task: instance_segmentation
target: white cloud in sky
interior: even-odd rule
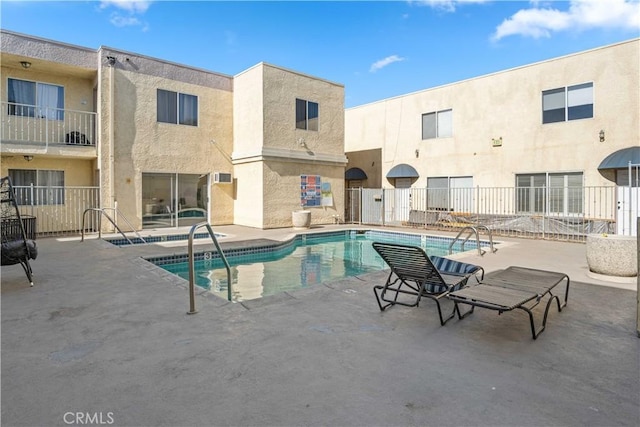
[[[640,2],[636,0],[570,0],[568,11],[563,11],[550,7],[540,7],[540,2],[532,2],[534,7],[527,9],[522,9],[509,18],[504,20],[496,29],[491,38],[495,41],[513,35],[521,35],[535,38],[550,37],[553,32],[575,29],[580,30],[594,28],[612,28],[635,29],[640,31]]]
[[[142,14],[146,12],[152,2],[147,0],[102,0],[99,7],[103,9],[112,6],[127,11],[131,13],[137,13]]]
[[[408,3],[413,4],[427,6],[443,11],[448,12],[455,12],[457,5],[475,3],[484,3],[490,0],[408,0]]]
[[[397,55],[391,55],[375,62],[372,64],[369,71],[373,73],[374,73],[378,70],[383,68],[391,64],[391,63],[403,61],[406,59]]]
[[[148,9],[152,2],[147,0],[102,0],[100,3],[100,9],[115,8],[119,10],[110,14],[110,22],[117,27],[141,26],[143,31],[148,31],[148,25],[140,20],[137,16],[145,13]]]

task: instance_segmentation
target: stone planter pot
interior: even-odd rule
[[[637,247],[637,238],[634,236],[626,236],[602,234],[590,234],[587,236],[586,247],[587,263],[591,272],[604,275],[622,277],[632,277],[637,276],[638,272]]]
[[[311,222],[311,211],[305,210],[298,211],[292,211],[292,219],[293,227],[297,229],[303,229],[310,228]]]

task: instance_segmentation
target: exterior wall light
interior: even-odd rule
[[[605,140],[605,134],[604,130],[600,130],[599,134],[599,138],[600,142],[604,142]]]
[[[21,61],[20,63],[23,68],[25,69],[29,69],[31,66],[32,65],[31,62],[25,61]]]
[[[33,160],[34,156],[32,155],[25,155],[23,156],[25,160],[29,162]]]

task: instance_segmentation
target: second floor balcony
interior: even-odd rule
[[[76,154],[82,157],[88,156],[92,157],[96,156],[96,123],[97,113],[13,103],[2,101],[1,128],[2,152],[26,152],[33,151],[38,152],[43,150],[47,152],[61,150],[68,152],[67,148],[78,147]]]

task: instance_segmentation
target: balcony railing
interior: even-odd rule
[[[96,146],[96,113],[92,112],[79,111],[5,102],[2,102],[1,125],[1,138],[3,142],[29,143],[44,144],[59,144],[89,146]]]

